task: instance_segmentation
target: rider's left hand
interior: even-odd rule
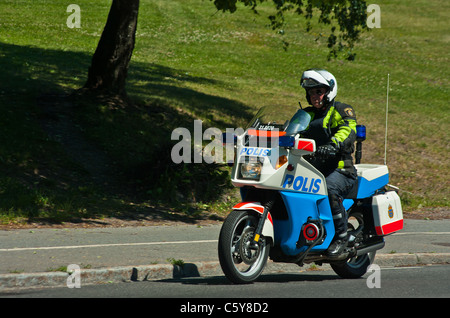
[[[317,156],[322,159],[327,159],[335,155],[336,155],[336,149],[330,144],[325,145],[319,146],[316,152]]]

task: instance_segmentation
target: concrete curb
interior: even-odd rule
[[[81,278],[80,285],[102,284],[117,282],[175,279],[186,277],[198,277],[223,276],[219,262],[198,262],[194,263],[187,263],[182,266],[165,264],[157,265],[126,266],[95,269],[81,269]],[[63,272],[44,272],[40,273],[0,274],[0,292],[22,288],[66,287],[70,274]],[[393,254],[378,254],[375,259],[374,263],[380,266],[388,267],[410,266],[436,264],[450,264],[450,253],[397,253]],[[273,263],[269,261],[263,273],[301,272],[300,267],[294,264]],[[317,269],[328,269],[330,265],[325,264]],[[303,270],[308,269],[308,265],[304,265]]]

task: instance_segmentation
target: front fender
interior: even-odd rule
[[[264,211],[264,206],[261,205],[260,202],[241,202],[233,207],[233,210],[250,210],[255,211],[260,214],[263,215]],[[265,220],[261,234],[265,237],[270,237],[272,241],[273,244],[274,240],[274,231],[273,220],[271,215],[269,211]]]

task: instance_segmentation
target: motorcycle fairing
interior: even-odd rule
[[[274,148],[261,148],[237,147],[237,162],[233,167],[231,180],[233,185],[237,187],[241,187],[249,185],[258,188],[299,192],[306,192],[316,194],[327,195],[327,190],[324,176],[312,165],[300,155],[295,155],[296,151],[300,153],[307,151],[300,149],[294,149],[289,151],[280,147]],[[264,163],[262,169],[261,180],[246,180],[239,177],[239,164],[249,158],[245,151],[247,149],[251,149],[252,153],[265,154],[261,159]],[[289,155],[289,152],[293,153],[288,162],[277,169],[275,167],[278,158],[283,155]],[[307,142],[314,147],[313,140],[302,139],[301,141]],[[287,170],[288,163],[294,168],[291,172]],[[265,150],[269,150],[266,154]]]
[[[296,244],[299,238],[303,225],[308,222],[308,218],[317,219],[321,219],[326,233],[326,237],[322,243],[313,247],[311,251],[322,251],[327,249],[333,239],[335,232],[333,220],[328,200],[328,196],[324,195],[315,195],[286,191],[279,191],[284,201],[289,219],[285,220],[274,220],[276,232],[275,233],[275,244],[279,245],[284,253],[287,255],[293,256],[305,251],[307,246],[296,247]]]

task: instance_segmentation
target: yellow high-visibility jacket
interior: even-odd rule
[[[302,133],[302,137],[314,139],[317,147],[323,145],[330,144],[337,150],[337,156],[326,161],[314,160],[313,164],[326,176],[333,171],[337,169],[342,172],[356,177],[356,171],[353,165],[352,153],[354,152],[354,144],[356,140],[356,116],[353,107],[347,104],[336,102],[332,102],[323,109],[318,109],[314,107],[310,107],[303,109],[311,115],[311,121],[306,131]]]

